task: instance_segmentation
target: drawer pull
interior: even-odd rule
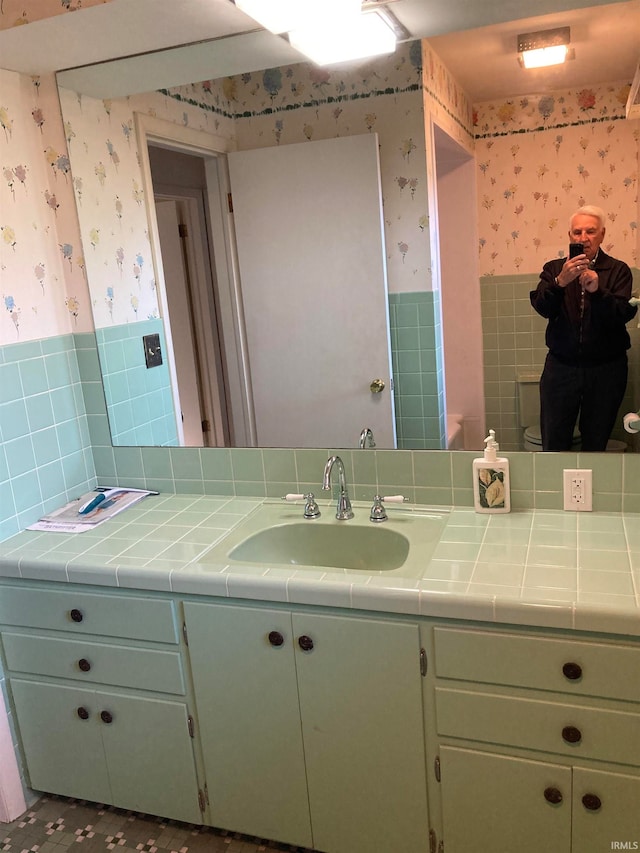
[[[314,645],[312,638],[306,635],[303,635],[298,638],[298,644],[300,648],[304,651],[309,651],[313,649]]]
[[[104,723],[108,724],[112,723],[113,719],[113,718],[112,714],[108,711],[102,711],[100,714],[101,719]]]
[[[89,711],[85,708],[81,706],[77,708],[77,713],[78,717],[82,720],[87,720],[89,717]]]
[[[71,620],[77,623],[81,623],[84,617],[82,612],[75,608],[70,611],[70,616]]]
[[[90,662],[86,659],[83,658],[78,661],[78,666],[80,670],[84,672],[88,672],[91,670],[91,666]]]
[[[549,787],[544,790],[544,796],[546,801],[553,804],[558,804],[562,803],[563,799],[562,792],[558,789],[553,787]]]
[[[593,794],[585,794],[582,798],[582,802],[585,808],[590,811],[596,811],[600,809],[602,804],[600,799],[597,795]]]
[[[577,727],[573,726],[567,726],[562,729],[562,737],[564,741],[571,744],[575,744],[580,742],[582,738],[581,731]]]
[[[279,647],[283,645],[284,641],[284,638],[281,632],[275,631],[271,631],[268,635],[268,639],[270,644],[275,647]]]
[[[574,662],[568,662],[563,665],[562,670],[565,677],[569,680],[579,680],[582,676],[582,669],[580,665]]]

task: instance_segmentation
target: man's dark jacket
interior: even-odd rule
[[[561,257],[548,262],[544,265],[537,288],[529,294],[531,303],[536,312],[547,319],[546,342],[551,354],[561,362],[573,366],[592,366],[619,359],[630,346],[630,337],[624,325],[636,315],[637,308],[629,304],[632,288],[632,274],[627,264],[608,255],[600,249],[592,268],[597,272],[599,283],[598,291],[594,293],[582,292],[578,277],[564,288],[555,283],[555,279],[560,273],[566,259]]]

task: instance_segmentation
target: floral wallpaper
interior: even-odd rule
[[[39,339],[63,333],[85,331],[93,328],[87,293],[84,260],[78,227],[70,167],[53,77],[31,77],[0,70],[0,337],[0,344]]]
[[[378,133],[385,230],[388,285],[390,293],[431,290],[424,124],[420,91],[421,55],[419,41],[402,47],[396,56],[349,70],[319,69],[307,63],[285,69],[271,69],[265,81],[249,79],[239,80],[234,88],[240,116],[236,121],[238,148],[245,149],[372,132]]]
[[[99,100],[61,89],[60,98],[70,159],[73,165],[73,181],[90,285],[92,309],[96,328],[158,318],[159,311],[133,112],[140,111],[181,124],[222,135],[229,124],[193,106],[179,104],[158,93],[115,100]]]
[[[375,131],[379,135],[381,173],[385,219],[389,292],[395,293],[432,290],[429,233],[427,157],[425,147],[425,113],[431,113],[442,127],[468,150],[473,148],[473,111],[467,97],[426,41],[401,44],[393,56],[321,69],[310,62],[270,69],[174,89],[166,92],[173,99],[211,111],[218,117],[234,118],[238,149],[248,149]]]
[[[108,3],[112,0],[30,0],[26,3],[22,0],[3,0],[0,4],[0,30],[5,30],[11,27],[17,27],[47,18],[52,18],[56,15],[61,15],[67,12],[74,12],[78,9],[86,9],[90,6],[96,6],[101,3]]]
[[[595,204],[606,210],[607,232],[603,246],[606,251],[634,266],[638,266],[638,159],[640,144],[640,121],[625,119],[625,105],[630,86],[628,80],[609,84],[546,93],[542,95],[475,104],[474,109],[477,166],[480,275],[538,272],[546,260],[567,254],[569,217],[581,204]]]
[[[1,0],[0,5],[0,30],[31,23],[31,22],[47,18],[104,3],[111,0],[30,0],[26,2],[22,0]]]
[[[237,141],[239,150],[358,133],[377,132],[379,136],[386,233],[389,287],[393,293],[431,289],[427,201],[426,163],[421,78],[422,51],[419,41],[404,46],[391,58],[332,71],[322,70],[308,63],[180,87],[172,90],[105,102],[61,90],[61,100],[82,233],[96,327],[153,318],[158,312],[134,127],[135,110]]]
[[[425,115],[431,115],[434,121],[468,152],[472,153],[474,149],[473,108],[468,97],[432,48],[427,40],[422,40],[423,92]]]

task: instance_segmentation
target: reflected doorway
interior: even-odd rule
[[[179,405],[176,409],[182,432],[181,443],[187,446],[229,446],[229,425],[226,400],[224,364],[221,349],[211,251],[208,234],[207,184],[203,157],[149,145],[148,150],[166,291],[166,309],[169,314],[174,357],[175,383]]]
[[[453,449],[481,449],[485,435],[485,411],[482,328],[478,266],[477,203],[475,157],[434,123],[433,132],[435,161],[442,316],[447,416],[448,422],[457,419],[461,426],[459,442]]]

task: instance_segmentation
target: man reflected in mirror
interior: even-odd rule
[[[635,316],[637,309],[629,304],[632,288],[632,274],[627,264],[606,254],[601,248],[605,233],[605,213],[599,207],[588,205],[578,209],[570,218],[569,241],[573,244],[583,244],[574,248],[569,257],[553,259],[544,264],[537,288],[530,293],[531,303],[536,312],[548,320],[545,339],[548,350],[540,383],[542,449],[546,451],[570,451],[577,421],[581,437],[581,449],[585,451],[605,451],[625,392],[628,371],[627,354],[631,342],[625,324]]]

